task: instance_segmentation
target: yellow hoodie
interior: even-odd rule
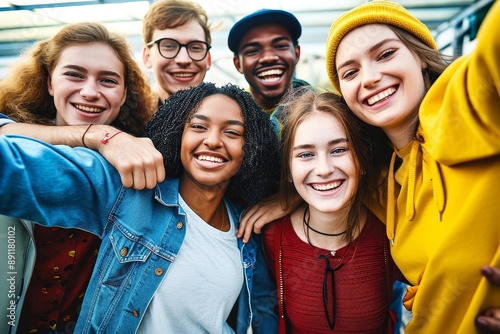
[[[473,52],[455,61],[434,84],[425,97],[420,108],[420,123],[415,140],[393,155],[393,167],[396,154],[404,161],[394,174],[394,167],[389,172],[386,203],[380,203],[387,207],[387,235],[393,242],[392,255],[399,268],[412,285],[413,298],[408,302],[412,305],[413,318],[406,329],[406,334],[461,333],[479,333],[473,322],[477,315],[489,307],[500,307],[500,287],[492,286],[480,273],[480,266],[488,264],[500,269],[500,42],[500,1],[496,1],[491,8],[480,29],[477,46]]]

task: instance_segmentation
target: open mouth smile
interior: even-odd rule
[[[171,75],[175,77],[182,78],[190,78],[195,76],[195,74],[191,73],[172,73]]]
[[[267,70],[262,72],[258,74],[257,75],[258,78],[264,81],[275,81],[280,79],[283,75],[285,71],[281,69],[270,69],[272,70]]]
[[[204,155],[200,155],[195,158],[200,161],[205,161],[215,163],[222,163],[225,161],[221,158],[212,156]]]
[[[367,99],[366,102],[369,106],[372,106],[377,103],[387,99],[391,96],[396,92],[396,88],[395,87],[391,87]]]
[[[76,106],[74,107],[82,111],[89,113],[100,113],[104,111],[106,109],[95,107],[89,107],[78,104],[77,104],[73,106]]]
[[[331,183],[325,184],[311,184],[311,186],[314,190],[321,191],[326,191],[335,189],[341,186],[343,182],[344,181],[336,181]]]

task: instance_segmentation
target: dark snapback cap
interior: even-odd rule
[[[283,10],[267,9],[260,9],[244,17],[233,25],[229,33],[228,40],[228,47],[234,53],[238,53],[238,49],[239,43],[247,31],[256,26],[269,23],[275,23],[284,26],[290,33],[293,41],[298,40],[302,31],[301,25],[295,16],[291,13]]]

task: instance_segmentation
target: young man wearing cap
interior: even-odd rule
[[[310,85],[306,82],[294,78],[295,67],[300,59],[300,48],[298,41],[302,31],[301,25],[294,15],[283,10],[261,9],[242,18],[231,28],[228,38],[229,49],[234,53],[233,61],[237,70],[244,75],[250,87],[250,91],[257,103],[273,116],[280,101],[290,87],[295,88]]]
[[[204,9],[196,3],[183,0],[160,0],[151,4],[149,9],[143,20],[143,37],[144,41],[143,56],[144,65],[153,72],[155,80],[154,90],[158,96],[160,104],[170,96],[179,90],[198,85],[204,80],[205,76],[211,65],[211,57],[209,51],[211,47],[211,34],[207,15]]]

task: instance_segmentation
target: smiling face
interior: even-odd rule
[[[237,102],[225,95],[218,94],[206,97],[198,108],[185,125],[181,145],[181,160],[185,171],[180,182],[189,182],[203,188],[212,187],[221,187],[226,188],[229,183],[230,178],[238,172],[242,164],[244,155],[243,151],[245,127],[240,107]]]
[[[359,176],[345,129],[335,116],[327,113],[316,111],[305,117],[297,127],[293,138],[292,151],[290,157],[290,170],[294,186],[301,197],[313,208],[321,212],[337,212],[341,210],[348,212],[351,200],[355,194],[359,183]]]
[[[250,29],[244,36],[240,42],[238,51],[238,55],[233,58],[234,65],[240,73],[244,74],[245,78],[249,85],[253,96],[257,103],[267,109],[274,108],[291,85],[296,64],[298,63],[300,56],[300,46],[294,46],[289,32],[282,26],[278,24],[264,24]]]
[[[401,148],[409,142],[418,123],[418,109],[426,91],[422,71],[422,63],[417,56],[408,49],[391,29],[385,25],[377,24],[370,24],[354,29],[343,38],[338,47],[335,62],[342,94],[350,108],[360,119],[369,124],[382,128],[397,147]]]
[[[195,86],[202,82],[211,65],[210,51],[203,60],[197,61],[193,61],[189,56],[185,47],[182,47],[176,57],[171,59],[166,59],[159,54],[157,43],[149,47],[145,46],[143,50],[143,61],[146,67],[152,70],[154,74],[156,83],[155,91],[162,101],[181,89],[185,89],[191,86]],[[206,41],[205,32],[199,23],[194,19],[183,25],[162,30],[154,29],[152,36],[152,42],[162,38],[169,38],[174,39],[180,43],[185,44],[194,41]]]
[[[48,78],[48,86],[49,94],[53,97],[57,112],[56,119],[56,125],[100,124],[110,124],[118,116],[120,109],[126,98],[126,92],[124,66],[111,47],[102,43],[94,43],[90,44],[69,46],[63,50],[54,69]]]

